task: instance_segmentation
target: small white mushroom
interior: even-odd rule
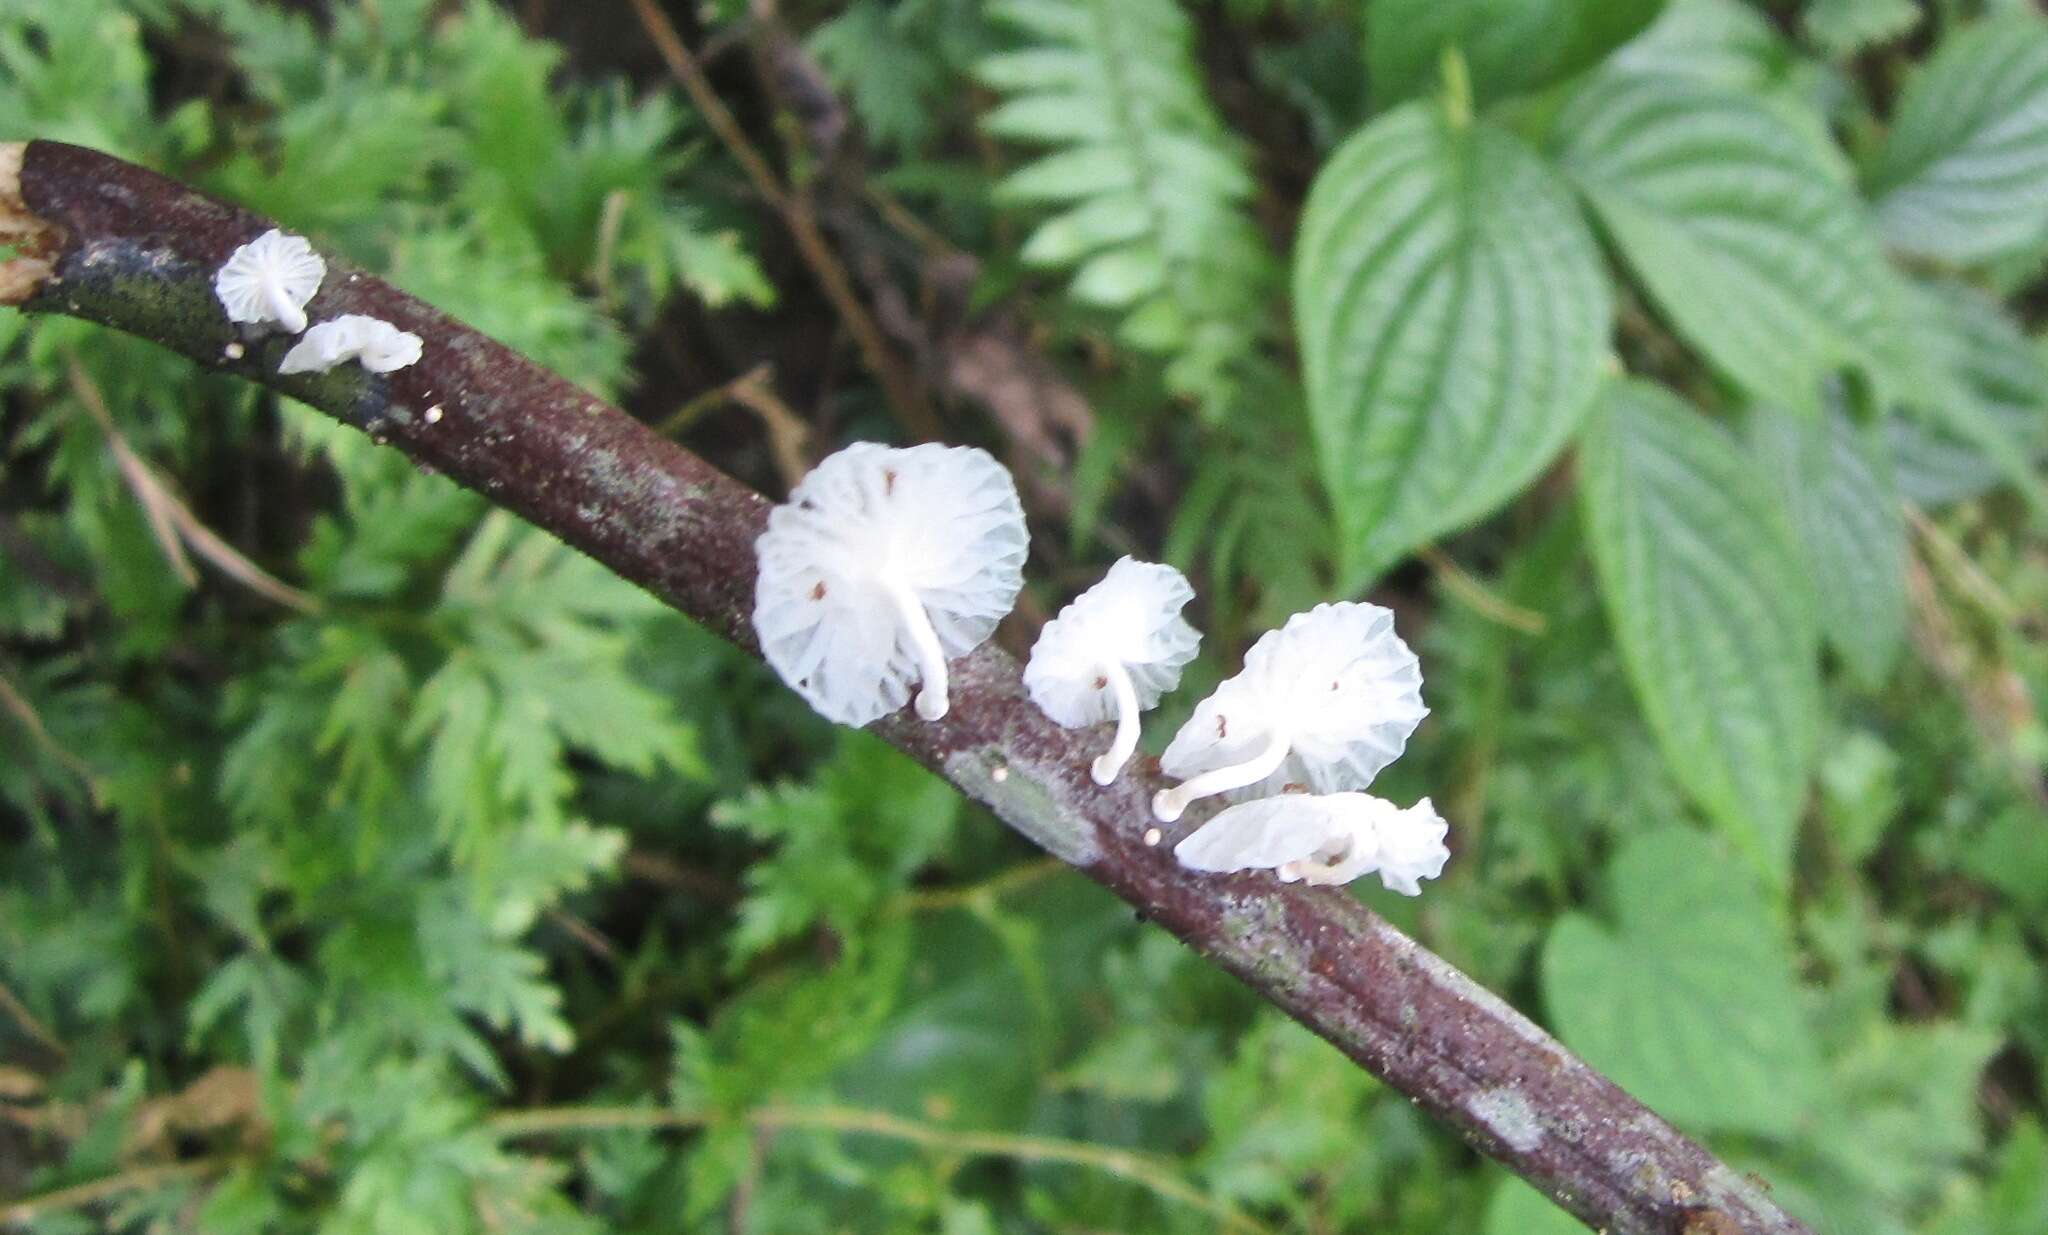
[[[230,321],[253,324],[276,321],[287,334],[297,334],[308,328],[304,306],[318,290],[326,271],[325,263],[305,238],[272,229],[236,249],[215,275],[215,291]]]
[[[859,442],[823,460],[769,516],[768,529],[756,543],[759,570],[753,619],[767,662],[823,716],[841,724],[860,726],[903,707],[913,683],[921,683],[916,704],[919,716],[936,721],[949,711],[947,658],[963,655],[988,638],[1020,592],[1028,541],[1021,504],[1009,473],[984,450],[929,444],[900,449]]]
[[[1436,811],[1430,799],[1425,797],[1409,808],[1380,816],[1375,821],[1379,845],[1379,873],[1384,887],[1409,896],[1419,895],[1419,880],[1439,877],[1450,855],[1445,842],[1449,826]]]
[[[1406,741],[1428,711],[1421,700],[1418,658],[1394,632],[1392,611],[1362,602],[1321,604],[1261,637],[1246,655],[1243,669],[1199,704],[1165,751],[1161,767],[1184,782],[1154,795],[1153,812],[1161,822],[1175,822],[1190,803],[1203,797],[1257,786],[1270,794],[1293,782],[1320,794],[1362,789],[1404,750]]]
[[[1284,794],[1229,807],[1175,846],[1176,859],[1191,870],[1220,873],[1252,869],[1272,869],[1282,882],[1341,885],[1378,870],[1384,887],[1411,896],[1419,894],[1419,879],[1438,877],[1450,853],[1443,843],[1448,828],[1427,797],[1406,810],[1365,793],[1350,792],[1320,795]]]
[[[350,314],[316,324],[284,356],[278,370],[281,374],[324,372],[354,358],[365,370],[378,373],[392,372],[417,362],[424,351],[419,335],[400,330],[388,322],[370,316]]]
[[[1121,558],[1106,575],[1044,626],[1022,677],[1033,700],[1055,722],[1070,729],[1116,719],[1116,732],[1108,751],[1094,761],[1090,772],[1096,784],[1111,784],[1137,747],[1141,712],[1156,706],[1161,696],[1178,684],[1182,669],[1195,654],[1201,637],[1179,613],[1194,594],[1185,577],[1173,567]]]

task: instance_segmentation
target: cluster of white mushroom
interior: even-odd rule
[[[901,449],[860,442],[824,459],[772,513],[761,538],[754,622],[767,661],[818,713],[838,723],[861,726],[914,702],[918,716],[934,722],[948,713],[948,663],[987,640],[1022,588],[1028,541],[1021,504],[1009,472],[981,449],[924,445]],[[1175,845],[1181,864],[1207,873],[1270,868],[1281,880],[1336,885],[1377,871],[1386,887],[1411,896],[1448,861],[1447,826],[1426,797],[1406,810],[1361,792],[1399,754],[1424,715],[1418,658],[1394,632],[1392,612],[1373,604],[1320,604],[1258,639],[1242,670],[1199,704],[1164,752],[1160,767],[1181,782],[1154,795],[1152,810],[1159,823],[1172,824],[1197,799],[1226,793],[1239,800]],[[1201,638],[1180,613],[1195,593],[1177,569],[1126,557],[1044,626],[1023,675],[1028,694],[1055,722],[1069,729],[1115,721],[1114,737],[1089,769],[1096,784],[1112,784],[1137,748],[1141,715],[1177,685]]]
[[[281,358],[279,373],[324,372],[353,359],[369,372],[388,373],[409,366],[421,358],[423,345],[420,337],[372,316],[348,314],[309,326],[305,307],[325,280],[326,264],[305,238],[272,229],[236,249],[215,275],[215,292],[230,321],[261,330],[273,325],[287,335],[305,335]],[[230,354],[240,356],[240,344],[234,344]]]

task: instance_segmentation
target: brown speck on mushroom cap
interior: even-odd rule
[[[828,593],[827,584],[821,580],[816,582],[810,593],[811,599],[815,601],[824,599]]]

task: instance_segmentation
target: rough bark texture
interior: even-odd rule
[[[1760,1187],[1675,1130],[1528,1020],[1341,890],[1282,885],[1266,875],[1200,876],[1178,867],[1170,844],[1206,817],[1197,809],[1156,847],[1143,844],[1154,777],[1136,766],[1111,788],[1095,787],[1087,772],[1099,735],[1060,730],[1026,699],[1012,658],[989,645],[956,663],[950,716],[930,725],[903,713],[875,725],[881,735],[1256,990],[1594,1227],[1619,1235],[1805,1234]],[[210,277],[232,250],[273,224],[123,161],[55,142],[0,149],[0,232],[24,248],[12,280],[0,273],[0,296],[31,312],[60,312],[131,332],[319,407],[531,520],[750,651],[753,545],[770,506],[763,497],[531,361],[334,257],[309,315],[373,314],[423,337],[423,360],[386,377],[350,365],[319,376],[278,377],[285,338],[244,344],[215,301]]]

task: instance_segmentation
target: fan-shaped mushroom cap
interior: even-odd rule
[[[1173,567],[1123,558],[1115,563],[1105,576],[1046,624],[1032,650],[1022,680],[1035,703],[1056,723],[1071,728],[1117,719],[1118,733],[1108,753],[1098,760],[1093,772],[1098,783],[1109,784],[1137,746],[1138,713],[1156,706],[1160,697],[1177,685],[1184,665],[1194,656],[1201,637],[1179,613],[1194,594],[1185,577]]]
[[[900,449],[859,442],[823,460],[770,515],[768,529],[756,543],[759,562],[754,621],[768,663],[820,713],[837,723],[860,726],[900,708],[919,681],[919,715],[936,720],[946,711],[945,658],[962,656],[987,638],[1016,601],[1028,546],[1023,512],[1010,474],[984,450],[929,444]]]
[[[1449,826],[1437,812],[1429,798],[1425,797],[1411,807],[1384,815],[1375,820],[1379,852],[1378,870],[1385,888],[1410,896],[1420,894],[1419,879],[1439,877],[1450,855],[1445,842]]]
[[[1342,884],[1377,870],[1385,887],[1409,896],[1419,895],[1419,879],[1438,877],[1450,854],[1444,844],[1448,828],[1427,797],[1406,810],[1362,792],[1315,795],[1289,793],[1229,806],[1177,845],[1174,854],[1185,867],[1210,873],[1272,868],[1283,882],[1305,881],[1311,884]]]
[[[415,363],[422,356],[423,344],[419,336],[399,329],[378,318],[351,313],[314,325],[286,354],[278,367],[281,374],[315,371],[324,372],[353,358],[367,371],[381,373],[392,372]]]
[[[1247,795],[1276,792],[1291,783],[1322,793],[1363,789],[1403,751],[1407,739],[1427,713],[1421,697],[1418,658],[1394,632],[1392,611],[1366,603],[1320,604],[1260,638],[1247,654],[1243,669],[1200,703],[1169,745],[1162,759],[1163,770],[1188,782],[1156,797],[1154,810],[1164,822],[1176,819],[1188,802],[1211,793],[1242,789]]]
[[[1224,873],[1250,869],[1273,869],[1284,882],[1303,880],[1312,884],[1343,884],[1373,870],[1379,858],[1376,816],[1396,810],[1391,803],[1359,792],[1327,795],[1285,794],[1243,803],[1225,809],[1174,847],[1180,864],[1197,871]]]
[[[296,335],[308,327],[304,307],[323,282],[326,265],[305,238],[272,229],[236,249],[215,275],[215,291],[231,321],[246,323],[278,322],[285,332]]]

